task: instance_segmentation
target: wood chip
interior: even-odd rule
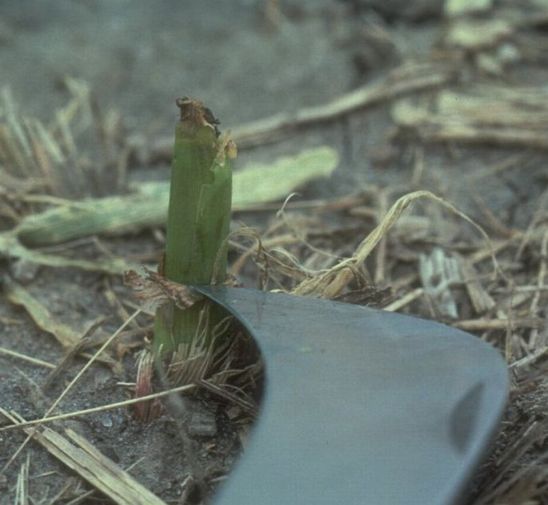
[[[456,301],[451,291],[450,287],[461,280],[458,262],[454,257],[448,257],[441,248],[435,247],[430,255],[420,254],[419,270],[420,276],[425,292],[430,298],[435,308],[440,315],[456,319],[458,316]]]

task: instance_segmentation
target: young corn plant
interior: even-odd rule
[[[228,137],[220,134],[217,126],[219,122],[208,108],[198,101],[185,97],[176,101],[180,111],[180,119],[175,129],[175,143],[171,174],[171,184],[167,224],[166,247],[163,265],[160,270],[168,281],[184,285],[189,284],[200,285],[220,284],[225,281],[227,264],[227,246],[230,222],[232,183],[232,160],[236,155],[236,146]],[[210,302],[204,299],[183,310],[172,300],[157,309],[154,328],[154,350],[157,358],[172,364],[179,359],[184,359],[191,353],[204,348],[213,349],[225,326],[226,314]],[[199,368],[206,368],[210,365],[202,360]]]

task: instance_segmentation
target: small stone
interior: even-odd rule
[[[102,415],[100,419],[100,422],[103,427],[107,428],[111,428],[113,425],[113,421],[111,416],[109,415]]]
[[[112,377],[112,375],[110,371],[104,368],[97,368],[94,373],[93,379],[94,381],[94,385],[96,390],[102,388],[109,382]]]
[[[212,437],[216,435],[217,431],[217,425],[215,417],[212,413],[203,411],[205,412],[194,412],[191,417],[188,427],[188,431],[190,436],[201,437]]]
[[[232,406],[226,410],[226,413],[228,417],[231,421],[241,416],[242,412],[242,409],[238,405],[234,405]]]

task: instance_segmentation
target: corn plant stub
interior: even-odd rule
[[[164,275],[168,280],[181,284],[197,284],[205,285],[222,283],[225,279],[227,263],[227,246],[226,239],[229,233],[232,183],[231,159],[234,152],[233,144],[228,138],[220,135],[217,127],[218,121],[211,112],[199,102],[186,98],[177,101],[182,116],[175,130],[175,142],[171,176],[171,182],[164,266]],[[176,350],[181,343],[190,343],[194,338],[201,321],[208,320],[207,326],[212,327],[225,315],[204,300],[183,311],[171,302],[158,309],[155,324],[155,348],[163,353]]]

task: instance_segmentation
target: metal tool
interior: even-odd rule
[[[264,358],[266,381],[261,410],[248,447],[215,502],[221,505],[443,505],[462,503],[472,474],[484,456],[497,429],[507,397],[508,379],[506,366],[496,350],[475,336],[434,322],[343,303],[235,288],[198,287],[200,292],[232,313],[256,340]]]

